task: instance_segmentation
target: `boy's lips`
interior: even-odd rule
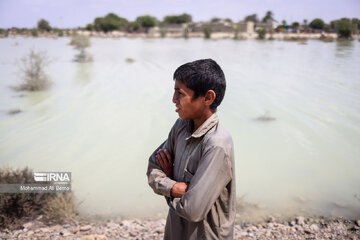
[[[180,109],[180,107],[176,105],[175,107],[176,107],[175,111],[178,112]]]

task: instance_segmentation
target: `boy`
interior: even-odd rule
[[[190,239],[233,239],[233,231],[236,212],[236,201],[233,145],[231,136],[219,123],[216,111],[224,96],[226,87],[225,76],[219,65],[211,59],[203,59],[181,65],[174,73],[175,87],[172,101],[176,106],[176,111],[180,118],[176,121],[169,134],[167,139],[150,157],[147,171],[148,181],[155,193],[165,196],[169,209],[165,230],[164,239],[177,239],[181,240]]]

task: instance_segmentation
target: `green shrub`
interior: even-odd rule
[[[33,37],[37,37],[38,35],[38,30],[36,28],[32,28],[31,30],[31,34]]]
[[[209,25],[205,25],[203,28],[204,37],[207,39],[210,39],[211,38],[212,30],[211,26]]]
[[[265,39],[266,34],[267,32],[266,28],[261,28],[256,31],[258,35],[258,39]]]

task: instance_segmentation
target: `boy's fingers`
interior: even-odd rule
[[[162,152],[159,152],[160,157],[161,157],[165,164],[167,161],[168,163],[167,158],[165,154],[164,151],[160,151]]]
[[[168,162],[172,164],[172,158],[170,154],[167,150],[163,151],[165,152],[165,154],[167,157]]]

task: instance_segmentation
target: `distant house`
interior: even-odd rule
[[[242,33],[253,34],[254,32],[254,22],[252,21],[247,21],[245,22],[243,21],[238,23],[238,31]]]
[[[220,20],[216,22],[208,22],[210,23],[203,22],[193,23],[189,24],[189,32],[203,32],[203,29],[206,25],[211,27],[212,32],[233,32],[234,30],[234,24],[231,22],[229,22],[224,20]]]
[[[165,31],[170,34],[182,34],[184,30],[184,29],[186,26],[186,24],[165,24],[166,25],[162,26],[162,28],[167,30]]]
[[[266,22],[262,22],[256,23],[255,28],[256,30],[261,28],[265,28],[269,30],[270,29],[275,29],[280,25],[279,22],[272,18],[268,18]]]

